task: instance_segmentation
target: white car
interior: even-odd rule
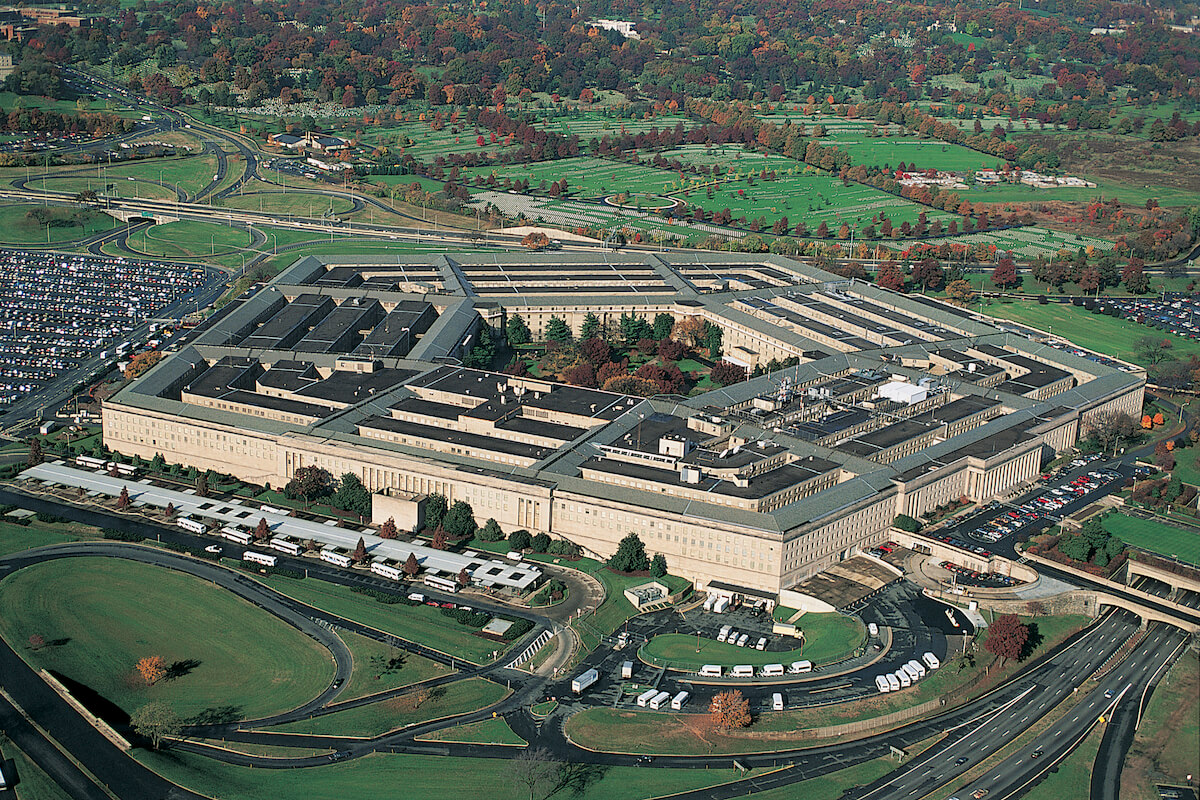
[[[219,546],[214,544],[204,547],[205,552],[214,554],[218,554],[222,552],[222,548]]]

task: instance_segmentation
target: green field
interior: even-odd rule
[[[500,744],[520,746],[526,745],[526,741],[516,734],[501,716],[483,721],[450,727],[426,735],[415,737],[419,741],[429,741],[486,744]]]
[[[466,800],[521,800],[529,797],[528,789],[513,782],[510,763],[502,759],[476,759],[431,756],[375,754],[328,766],[294,770],[268,770],[234,766],[184,752],[139,751],[135,753],[140,761],[169,779],[201,793],[224,800],[260,800],[265,797],[302,797],[306,800],[342,800],[359,795],[377,800],[442,800],[449,797]],[[563,795],[581,800],[637,800],[725,783],[741,776],[733,769],[644,769],[636,767],[580,767],[578,775],[588,774],[579,793]]]
[[[496,154],[517,148],[518,144],[506,145],[502,137],[498,142],[492,143],[490,130],[480,127],[477,132],[474,124],[466,123],[453,124],[448,121],[440,131],[432,128],[429,121],[416,120],[385,126],[372,126],[365,129],[361,143],[368,146],[387,149],[397,154],[410,155],[420,161],[432,162],[437,156],[448,156],[455,153],[479,153]],[[484,139],[484,146],[480,147],[476,141],[480,134]]]
[[[0,616],[0,634],[36,667],[47,668],[86,685],[129,713],[150,701],[168,702],[185,718],[211,708],[232,707],[238,717],[259,717],[293,708],[317,695],[333,677],[333,662],[328,652],[308,637],[225,590],[186,574],[121,559],[79,558],[38,564],[21,570],[0,582],[0,607],[22,611]],[[134,674],[137,659],[158,654],[182,673],[148,687]],[[26,644],[34,633],[50,643],[33,652]]]
[[[178,197],[174,187],[143,179],[131,181],[124,178],[117,180],[110,176],[107,181],[87,174],[57,177],[52,174],[44,179],[35,178],[26,184],[26,188],[34,191],[61,192],[73,195],[92,190],[102,197],[174,201]]]
[[[914,137],[850,137],[843,133],[846,138],[836,137],[828,141],[852,157],[853,163],[880,167],[887,164],[894,170],[901,161],[922,169],[934,169],[945,171],[966,172],[995,166],[996,158],[959,145]]]
[[[295,216],[320,218],[330,211],[334,216],[346,214],[352,210],[353,204],[349,199],[304,192],[285,192],[278,188],[264,186],[263,189],[232,196],[217,201],[217,205],[230,208],[279,214],[290,214]]]
[[[650,663],[658,665],[669,665],[675,669],[690,671],[697,670],[705,664],[761,666],[765,664],[782,663],[786,666],[793,661],[804,659],[812,661],[817,666],[844,658],[854,652],[865,640],[865,627],[858,619],[835,613],[823,614],[810,613],[803,616],[799,622],[806,636],[803,647],[785,652],[758,650],[685,634],[665,634],[654,637],[641,648],[639,656]]]
[[[409,641],[418,642],[441,652],[478,664],[490,662],[492,650],[506,648],[490,640],[473,635],[472,631],[441,614],[439,610],[427,606],[385,605],[363,595],[355,594],[345,587],[312,579],[300,580],[268,576],[261,579],[263,583],[299,601],[367,625]]]
[[[572,623],[587,650],[593,649],[603,637],[612,633],[627,619],[637,612],[623,593],[625,589],[646,582],[646,577],[623,575],[602,567],[599,563],[588,559],[582,559],[569,565],[590,573],[604,585],[606,595],[604,600],[594,613],[580,616]],[[689,585],[688,580],[668,575],[663,579],[674,593]]]
[[[47,206],[18,204],[0,206],[0,241],[11,244],[42,244],[62,242],[80,239],[94,234],[113,229],[119,223],[114,218],[95,210]],[[47,226],[29,215],[37,209],[45,209],[54,219],[71,223],[61,227]]]
[[[81,181],[80,186],[91,180],[91,188],[99,190],[104,184],[113,184],[113,191],[127,197],[134,196],[134,185],[138,185],[138,193],[150,190],[150,183],[157,190],[159,182],[163,184],[161,197],[175,198],[172,185],[191,195],[210,183],[217,168],[216,157],[209,154],[145,159],[112,166],[105,165],[81,170],[73,169],[69,174],[57,176]],[[30,188],[40,188],[41,182],[35,172],[35,181],[30,183]],[[10,177],[25,177],[24,171],[9,172]],[[54,179],[57,173],[52,170],[47,178]],[[126,181],[130,176],[140,181]]]
[[[193,258],[227,253],[232,250],[249,247],[251,237],[245,229],[197,221],[186,220],[155,225],[148,229],[133,234],[127,239],[130,249],[154,256],[170,258]]]
[[[559,115],[552,118],[536,122],[534,127],[564,135],[576,134],[585,142],[593,137],[600,138],[606,135],[616,136],[624,133],[633,134],[646,131],[675,129],[677,125],[683,125],[684,129],[693,127],[696,123],[687,117],[668,114],[641,118],[630,119],[617,113],[598,113],[579,110],[572,115]]]
[[[390,731],[426,721],[470,712],[488,707],[503,700],[510,692],[506,687],[479,677],[471,677],[426,691],[419,689],[401,696],[358,707],[275,726],[268,730],[274,732],[342,736],[374,737]]]
[[[1122,783],[1122,796],[1128,795],[1127,800],[1160,800],[1153,786],[1154,780],[1174,784],[1184,784],[1188,774],[1195,775],[1196,765],[1200,763],[1200,672],[1200,663],[1195,652],[1185,652],[1166,674],[1152,694],[1144,716],[1126,757]]]
[[[1114,513],[1104,517],[1103,524],[1105,529],[1130,545],[1195,565],[1200,566],[1200,534],[1187,531],[1157,521],[1145,520]]]
[[[78,538],[70,532],[70,527],[61,524],[49,525],[34,520],[27,526],[19,525],[6,521],[0,521],[0,556],[35,547],[74,541]]]
[[[78,99],[56,99],[35,95],[20,95],[3,90],[0,94],[0,106],[6,113],[18,108],[34,108],[66,114],[74,114],[84,112],[101,112],[117,114],[124,117],[139,116],[141,112],[135,112],[119,100],[105,99],[92,101],[81,95]]]
[[[1004,301],[987,305],[984,312],[998,318],[1011,320],[1064,338],[1083,347],[1137,364],[1146,366],[1134,350],[1134,341],[1143,337],[1165,338],[1173,342],[1172,353],[1176,358],[1186,358],[1190,355],[1200,355],[1200,343],[1144,326],[1135,322],[1092,313],[1069,304],[1053,304],[1041,305],[1035,302]]]
[[[449,667],[418,655],[409,653],[349,631],[339,631],[339,635],[347,645],[353,657],[354,667],[350,680],[336,700],[340,702],[416,683],[448,673]],[[390,669],[386,666],[393,659],[399,659],[399,666]]]

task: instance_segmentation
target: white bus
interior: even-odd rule
[[[797,674],[810,673],[813,669],[812,661],[804,660],[792,662],[790,666],[790,672]]]
[[[648,704],[658,693],[658,689],[648,689],[637,697],[636,702],[639,707],[646,707]]]
[[[875,681],[877,689],[880,693],[888,693],[891,689],[890,685],[885,676],[881,675],[880,676],[876,676]]]
[[[269,541],[269,548],[294,556],[300,555],[304,549],[302,544],[294,540],[287,537],[275,537]]]
[[[105,469],[107,462],[103,459],[93,457],[84,455],[78,455],[75,460],[76,465],[81,467],[101,470]]]
[[[374,561],[370,567],[370,571],[388,579],[398,581],[403,578],[403,569],[393,561],[390,560]]]
[[[115,470],[120,477],[134,477],[137,473],[137,468],[131,465],[121,463],[113,461],[107,464],[107,469],[111,471]]]
[[[784,675],[784,668],[783,664],[769,664],[763,666],[760,673],[762,677],[778,677]]]
[[[220,530],[220,536],[226,539],[242,545],[246,545],[250,543],[252,537],[250,533],[244,530],[232,527],[225,527]]]
[[[908,661],[907,665],[910,669],[910,672],[915,671],[918,679],[922,679],[926,677],[927,671],[925,665],[915,659]]]
[[[901,665],[900,672],[907,676],[911,683],[916,683],[920,677],[916,670],[910,664],[906,663]]]
[[[323,549],[320,553],[320,559],[340,567],[350,567],[352,560],[349,555],[342,551],[337,549]]]
[[[661,709],[662,705],[671,699],[671,694],[665,691],[657,692],[654,697],[650,699],[648,704],[651,709],[656,710]]]
[[[750,665],[737,665],[732,668],[731,673],[732,677],[739,678],[750,678],[754,677],[754,667]]]
[[[927,652],[921,657],[928,669],[933,670],[940,668],[940,660],[931,652]]]
[[[263,504],[260,507],[259,511],[266,513],[272,513],[287,516],[291,516],[291,511],[287,509],[278,508]]]
[[[893,692],[898,691],[901,687],[900,682],[894,674],[889,673],[883,676],[889,685],[889,690]]]
[[[680,710],[690,697],[690,693],[686,691],[680,691],[671,699],[671,706],[672,710]]]
[[[898,681],[901,688],[909,688],[912,684],[912,679],[905,670],[901,669],[893,673]]]
[[[436,575],[428,574],[424,577],[425,584],[435,589],[449,593],[456,593],[459,588],[455,580]]]
[[[274,567],[277,562],[277,557],[273,555],[264,554],[248,550],[243,552],[243,560],[259,564],[270,567]]]
[[[720,665],[704,665],[698,673],[703,677],[721,677],[723,673],[723,667]]]
[[[207,533],[208,529],[204,523],[185,516],[180,518],[176,521],[176,525],[192,533],[201,534]]]
[[[772,709],[775,711],[784,711],[784,704],[783,695],[780,693],[772,693]]]

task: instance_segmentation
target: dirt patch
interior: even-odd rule
[[[1155,184],[1195,192],[1200,191],[1200,141],[1194,138],[1173,142],[1151,142],[1133,137],[1098,134],[1086,134],[1067,137],[1038,134],[1024,134],[1021,139],[1031,139],[1059,156],[1063,170],[1131,184]]]

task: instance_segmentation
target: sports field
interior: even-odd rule
[[[1160,522],[1135,518],[1120,514],[1108,514],[1103,521],[1104,528],[1130,545],[1195,565],[1200,566],[1200,534],[1180,529]]]
[[[855,618],[837,614],[809,614],[803,615],[799,623],[805,634],[804,646],[788,651],[759,651],[751,647],[742,647],[708,638],[685,634],[666,634],[654,637],[641,648],[638,655],[653,664],[670,666],[682,670],[697,670],[705,664],[717,664],[728,667],[739,665],[789,664],[793,661],[804,659],[812,661],[817,666],[844,658],[861,645],[865,637],[865,627]]]
[[[291,709],[317,696],[334,676],[331,654],[307,636],[223,589],[186,574],[122,559],[82,557],[41,563],[21,570],[0,582],[0,631],[7,642],[34,666],[46,668],[86,686],[129,713],[151,701],[167,702],[186,718],[208,709],[230,707],[238,717],[256,717]],[[156,655],[165,658],[169,676],[148,687],[134,671],[138,659]],[[42,636],[46,644],[34,650],[27,645],[32,635]]]

